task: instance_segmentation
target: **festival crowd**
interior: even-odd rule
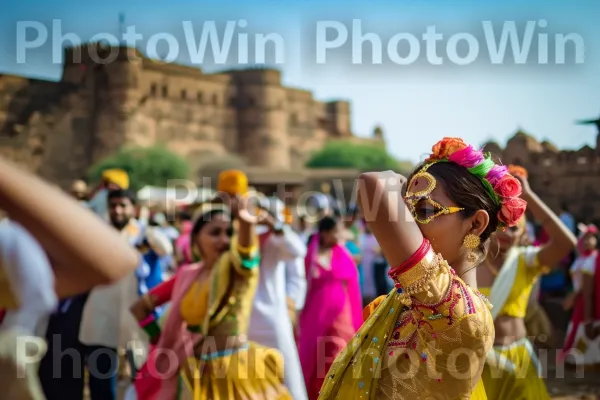
[[[100,184],[92,190],[78,180],[67,195],[0,158],[0,207],[5,213],[0,225],[0,377],[7,399],[91,400],[260,399],[436,399],[459,400],[549,399],[537,351],[553,343],[553,324],[538,301],[543,292],[565,291],[564,309],[573,316],[556,362],[590,370],[600,365],[600,259],[597,255],[597,226],[576,223],[565,205],[558,216],[529,187],[527,171],[519,166],[505,166],[458,138],[445,138],[434,145],[430,156],[406,178],[390,171],[361,173],[356,206],[341,206],[324,193],[316,193],[312,212],[291,208],[277,198],[256,194],[242,170],[221,171],[214,199],[181,206],[174,212],[139,203],[125,170],[104,170]]]

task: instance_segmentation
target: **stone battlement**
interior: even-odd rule
[[[302,168],[312,153],[321,149],[328,140],[344,138],[354,141],[383,142],[383,134],[364,139],[353,134],[351,124],[351,107],[348,101],[318,101],[310,91],[282,86],[281,70],[266,68],[257,68],[206,73],[197,67],[160,62],[146,57],[136,49],[92,43],[64,49],[63,77],[58,83],[8,76],[0,76],[0,137],[0,152],[15,160],[28,160],[29,165],[44,166],[40,173],[58,183],[66,183],[81,177],[92,164],[111,154],[123,146],[147,146],[160,143],[188,159],[194,169],[200,171],[203,165],[234,154],[248,167],[269,168],[283,171]],[[35,143],[43,143],[42,150],[37,149],[34,164],[28,147],[16,144],[28,143],[30,137],[36,138]]]

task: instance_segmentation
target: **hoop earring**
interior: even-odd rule
[[[463,240],[463,244],[466,248],[470,250],[467,256],[467,261],[472,264],[476,263],[479,258],[474,250],[480,245],[481,241],[479,236],[472,234],[467,234]]]

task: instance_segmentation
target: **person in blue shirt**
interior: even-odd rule
[[[358,246],[354,241],[353,239],[350,239],[346,241],[345,245],[348,250],[353,257],[357,265],[358,270],[359,274],[359,281],[361,288],[363,284],[363,270],[361,262],[361,254],[360,250]]]
[[[165,234],[155,227],[147,227],[142,243],[137,247],[143,255],[143,258],[149,267],[149,271],[145,280],[148,290],[163,282],[165,274],[170,268],[172,264],[173,248],[172,242]]]

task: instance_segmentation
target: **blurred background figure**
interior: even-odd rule
[[[297,232],[303,242],[307,244],[310,237],[314,232],[314,229],[312,228],[307,220],[307,215],[303,212],[299,213],[298,217]]]
[[[360,246],[362,265],[363,278],[362,283],[362,292],[363,306],[369,304],[377,297],[388,293],[393,285],[391,279],[386,275],[389,269],[389,265],[383,255],[380,247],[375,237],[365,223],[365,230],[360,241]]]
[[[302,372],[294,335],[294,322],[296,312],[303,307],[306,294],[306,281],[303,261],[306,254],[306,245],[285,221],[285,206],[281,200],[271,196],[262,202],[268,214],[262,223],[256,227],[261,255],[259,281],[253,305],[248,333],[249,339],[266,347],[278,349],[282,353],[284,360],[284,381],[294,399],[302,400],[307,398]]]
[[[73,183],[70,191],[72,196],[82,204],[87,204],[88,196],[88,188],[86,183],[82,180],[77,180],[73,182]]]
[[[566,310],[574,309],[568,328],[562,352],[562,356],[567,363],[575,367],[584,367],[589,370],[600,366],[600,341],[599,337],[600,329],[600,261],[598,255],[598,228],[594,225],[579,224],[578,255],[570,270],[573,284],[573,292],[565,299],[564,306]],[[572,357],[566,358],[570,353],[574,353]]]
[[[110,190],[114,190],[121,189],[125,190],[129,189],[130,183],[128,174],[124,170],[118,169],[107,169],[102,174],[101,180],[97,187],[90,192],[89,197],[89,202],[88,204],[91,210],[108,222],[109,221],[108,208],[108,194]]]
[[[159,212],[153,215],[152,222],[153,226],[170,240],[174,242],[179,236],[180,232],[172,225],[170,221],[168,221],[166,216],[163,212]]]
[[[178,214],[178,228],[180,233],[179,237],[175,240],[174,247],[176,264],[177,266],[191,264],[194,260],[192,252],[191,239],[191,234],[193,226],[192,219],[188,212],[183,211]]]
[[[324,379],[331,364],[362,324],[362,306],[357,266],[344,245],[344,225],[333,216],[326,216],[318,222],[318,231],[311,239],[305,261],[305,266],[308,288],[305,306],[300,315],[299,324],[299,346],[300,357],[309,400],[317,399]]]

